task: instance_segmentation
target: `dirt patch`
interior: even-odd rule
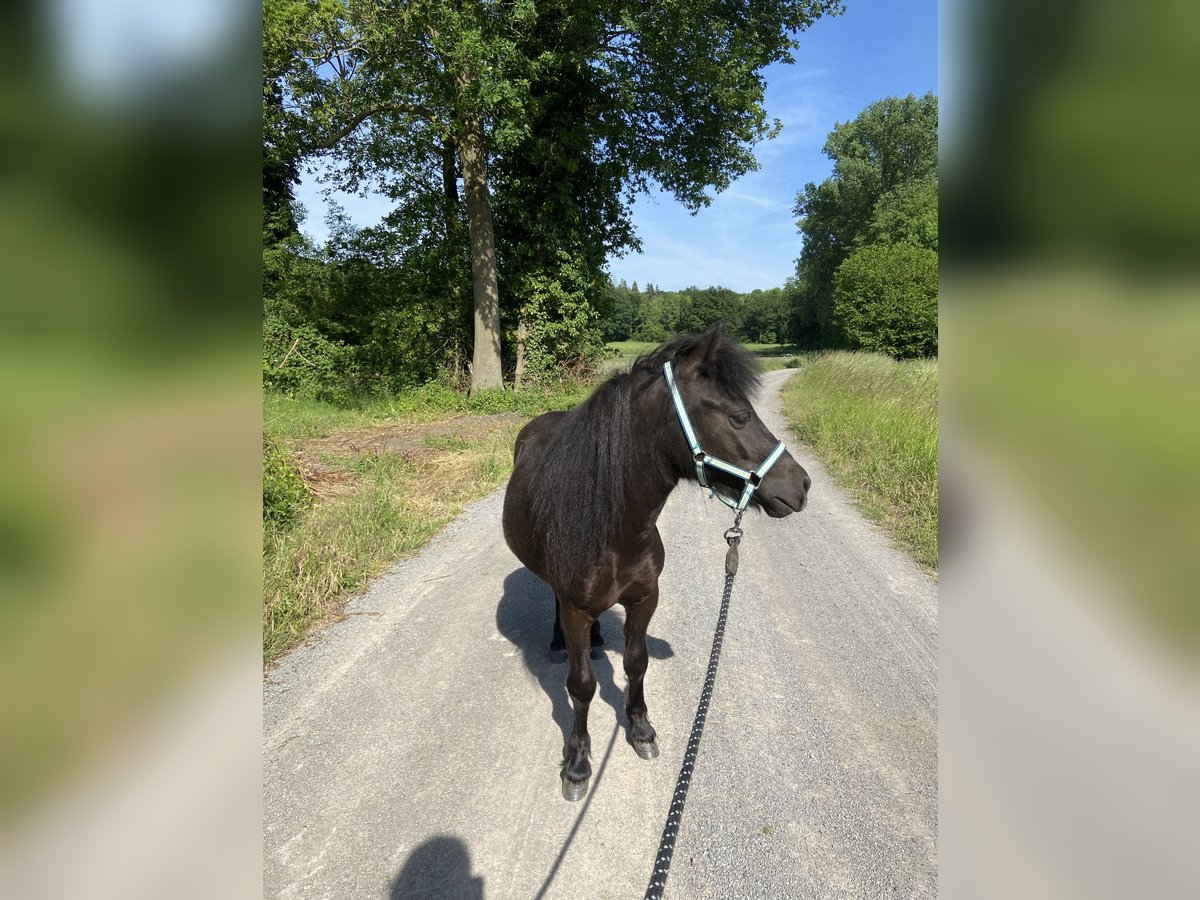
[[[310,491],[319,496],[330,496],[351,488],[357,479],[357,475],[333,464],[333,459],[373,455],[395,455],[410,460],[458,449],[455,444],[476,440],[504,425],[524,422],[528,418],[517,413],[496,413],[483,415],[461,416],[430,422],[392,424],[343,430],[331,435],[305,442],[296,453],[303,478]]]

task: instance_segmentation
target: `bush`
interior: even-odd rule
[[[557,381],[564,373],[574,378],[586,377],[592,373],[605,353],[600,308],[603,302],[603,286],[595,279],[583,260],[574,258],[565,251],[558,251],[555,268],[547,268],[524,276],[515,287],[524,298],[523,311],[527,326],[525,345],[526,376],[532,383]]]
[[[290,525],[309,504],[311,497],[289,452],[284,448],[269,441],[264,441],[263,456],[263,522],[281,526]]]
[[[885,353],[898,359],[936,355],[938,347],[938,288],[937,255],[934,251],[904,243],[894,244],[872,244],[855,251],[840,264],[834,278],[833,315],[850,348]]]
[[[348,403],[358,393],[354,349],[336,340],[331,340],[310,324],[293,324],[276,315],[268,315],[264,321],[262,356],[264,388],[299,399],[317,400],[338,404]]]

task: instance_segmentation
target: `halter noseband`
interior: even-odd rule
[[[779,441],[763,462],[754,470],[750,471],[705,453],[701,447],[684,405],[683,399],[675,381],[671,364],[668,360],[663,365],[663,371],[676,413],[691,451],[698,479],[701,485],[707,488],[723,503],[740,514],[745,510],[758,486],[786,449],[783,442]],[[740,499],[736,501],[718,492],[709,485],[705,473],[705,466],[723,471],[743,480],[744,486]]]

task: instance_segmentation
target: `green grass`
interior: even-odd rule
[[[797,353],[797,349],[794,345],[773,343],[757,343],[745,342],[741,345],[746,349],[758,356],[763,357],[788,356]]]
[[[938,480],[937,475],[938,373],[936,360],[896,361],[883,355],[837,352],[805,357],[800,371],[788,381],[783,393],[784,411],[798,437],[813,448],[837,483],[849,493],[867,516],[887,530],[922,566],[937,571]]]
[[[566,380],[562,385],[549,388],[481,392],[474,395],[467,395],[437,384],[431,384],[399,394],[365,399],[350,407],[342,407],[318,400],[300,399],[269,393],[264,395],[264,436],[271,440],[292,445],[299,441],[325,436],[339,429],[363,427],[398,421],[418,422],[435,420],[454,413],[481,414],[511,412],[532,417],[545,411],[571,408],[591,393],[591,385]]]
[[[456,442],[456,449],[421,455],[412,460],[389,454],[346,457],[345,470],[356,476],[346,493],[319,499],[297,524],[287,529],[267,522],[264,533],[264,661],[269,664],[308,635],[315,627],[336,617],[345,599],[364,586],[386,566],[415,552],[462,511],[467,504],[491,492],[502,483],[510,471],[512,442],[522,423],[507,422],[478,439]]]
[[[291,522],[277,515],[264,520],[263,547],[264,600],[263,623],[263,660],[268,665],[321,625],[336,618],[346,598],[365,587],[388,564],[416,552],[470,503],[497,488],[511,471],[513,439],[526,420],[547,410],[569,408],[587,396],[590,386],[570,382],[557,389],[495,392],[469,397],[432,385],[399,396],[373,399],[348,409],[320,402],[269,395],[264,397],[264,431],[274,454],[283,453],[298,470],[298,451],[310,440],[374,426],[408,426],[448,419],[464,422],[463,434],[435,432],[413,437],[413,450],[402,455],[341,450],[309,452],[322,472],[312,483],[323,487]],[[288,479],[273,469],[274,496]],[[491,413],[517,413],[509,416],[482,418]]]
[[[654,342],[632,341],[609,342],[607,346],[613,355],[601,363],[601,374],[607,376],[622,370],[628,370],[633,361],[641,354],[657,348],[661,344]]]

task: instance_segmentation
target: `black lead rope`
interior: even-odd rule
[[[733,527],[727,530],[724,536],[729,546],[726,557],[724,590],[707,671],[687,747],[662,834],[653,872],[644,900],[661,900],[673,855],[686,797],[688,792],[713,690],[725,630],[733,583],[738,565],[738,545],[743,533],[739,526],[742,516],[739,511]]]

